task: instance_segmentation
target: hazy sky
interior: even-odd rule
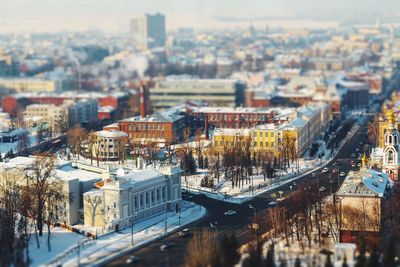
[[[342,11],[350,14],[357,11],[368,12],[383,12],[400,10],[400,0],[0,0],[0,32],[11,31],[33,30],[44,31],[51,30],[76,29],[80,30],[91,28],[96,28],[110,30],[127,30],[129,18],[147,12],[161,12],[167,15],[168,28],[175,28],[179,26],[208,26],[218,22],[211,18],[220,17],[232,17],[290,16],[295,14],[304,13],[310,14],[329,10]]]

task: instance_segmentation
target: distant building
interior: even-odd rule
[[[36,78],[0,78],[0,89],[9,89],[19,93],[24,92],[36,92],[34,93],[43,92],[54,92],[63,90],[63,82],[60,80],[48,80]]]
[[[347,111],[364,109],[368,109],[369,105],[369,85],[364,82],[353,81],[341,80],[336,85],[337,89],[341,99],[341,108],[343,111]]]
[[[213,107],[190,107],[187,112],[193,119],[194,127],[198,128],[205,127],[206,120],[209,128],[250,128],[260,124],[271,123],[277,123],[285,121],[294,116],[294,109],[290,108],[241,108],[219,107],[221,108]]]
[[[76,124],[86,124],[98,121],[98,108],[96,100],[84,100],[75,102],[71,100],[67,100],[60,105],[48,104],[36,104],[28,105],[24,113],[24,117],[28,118],[39,117],[48,122],[49,125],[52,130],[57,132],[61,132],[69,127],[72,127]]]
[[[161,145],[166,143],[173,144],[183,140],[183,134],[185,126],[185,117],[183,116],[174,114],[170,115],[166,113],[157,113],[144,117],[140,116],[124,119],[113,125],[104,128],[104,130],[118,130],[128,134],[129,141],[131,144],[142,145],[157,144]]]
[[[179,77],[167,77],[166,79],[156,82],[155,86],[149,89],[150,102],[154,110],[158,110],[177,106],[188,101],[202,101],[210,106],[215,107],[223,106],[224,107],[235,107],[244,105],[244,97],[245,85],[242,83],[234,80],[226,79],[197,79],[177,76]]]
[[[94,143],[91,147],[92,150],[91,153],[92,158],[98,159],[100,161],[119,161],[117,160],[124,161],[125,156],[125,150],[126,150],[125,146],[127,143],[128,134],[124,133],[124,132],[112,130],[108,131],[99,131],[94,133],[95,138]]]
[[[159,47],[164,47],[166,40],[166,32],[165,15],[159,13],[155,14],[147,14],[143,16],[130,20],[130,28],[131,34],[138,47],[142,49],[149,49]]]

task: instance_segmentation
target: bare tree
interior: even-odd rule
[[[199,233],[195,233],[194,237],[190,241],[187,247],[187,251],[185,263],[185,267],[204,267],[213,266],[212,263],[214,259],[215,261],[216,255],[215,255],[217,248],[216,239],[216,235],[212,232],[207,230],[203,230]]]
[[[87,194],[85,197],[88,203],[90,204],[91,208],[91,226],[94,226],[95,224],[95,219],[97,210],[99,205],[102,204],[102,198],[98,195]]]
[[[68,145],[69,143],[70,148],[73,152],[78,158],[79,160],[79,156],[81,155],[82,148],[82,145],[84,141],[86,138],[86,134],[85,130],[80,127],[76,126],[76,127],[69,129],[67,133]]]
[[[45,215],[46,205],[54,193],[54,188],[57,187],[58,182],[54,178],[54,156],[48,153],[36,155],[34,162],[30,167],[25,173],[27,181],[33,197],[33,207],[34,211],[33,214],[36,221],[38,231],[40,236],[44,235],[43,234],[43,226]]]
[[[379,144],[379,120],[378,116],[375,116],[373,120],[368,124],[368,138],[370,142],[376,146],[380,145]]]

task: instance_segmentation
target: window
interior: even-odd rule
[[[144,208],[143,201],[143,194],[140,194],[140,198],[139,196],[140,200],[140,209],[143,209]]]
[[[269,143],[268,142],[265,143],[266,145],[267,148],[269,145]]]
[[[160,200],[160,191],[158,187],[156,190],[156,197],[158,203]]]
[[[151,202],[154,206],[155,202],[154,195],[154,190],[152,190],[151,193]]]
[[[274,137],[274,132],[271,132],[271,137]]]
[[[137,198],[136,194],[134,197],[134,201],[133,210],[136,211],[138,207]]]
[[[392,135],[389,135],[389,144],[392,144]]]
[[[166,191],[165,193],[165,187],[163,187],[162,190],[162,200],[165,201],[166,196],[165,195]]]
[[[115,205],[113,205],[115,209],[116,207],[116,202],[112,203]]]
[[[257,137],[257,132],[254,132],[254,137]]]
[[[274,147],[274,142],[271,142],[271,147]]]
[[[146,195],[146,206],[149,206],[149,193],[147,190]]]

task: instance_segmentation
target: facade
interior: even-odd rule
[[[164,47],[166,40],[166,32],[165,15],[158,13],[154,14],[144,14],[146,15],[130,20],[130,28],[131,34],[138,47],[145,50],[157,47]]]
[[[321,104],[313,106],[298,108],[297,110],[295,118],[281,124],[265,124],[259,125],[254,128],[253,134],[254,150],[260,152],[271,152],[278,154],[281,150],[285,138],[289,138],[296,141],[295,142],[296,151],[301,155],[307,150],[316,139],[325,129],[330,119],[329,110],[329,106]]]
[[[389,127],[385,131],[383,138],[384,140],[383,153],[382,172],[387,173],[392,180],[397,180],[399,177],[399,168],[400,164],[399,157],[399,148],[400,136],[399,131],[394,122],[391,116],[388,121]]]
[[[19,93],[22,92],[54,92],[62,90],[62,82],[60,81],[47,80],[35,78],[0,78],[0,88],[9,89]]]
[[[112,130],[108,131],[99,131],[94,133],[95,138],[91,153],[91,157],[94,158],[99,159],[99,161],[116,161],[120,160],[123,161],[126,156],[125,152],[126,148],[125,145],[127,144],[128,134],[124,133],[124,132]]]
[[[56,180],[61,183],[62,193],[66,196],[64,201],[58,205],[57,212],[55,215],[56,222],[68,225],[74,225],[80,222],[80,209],[83,207],[82,194],[91,189],[94,183],[101,181],[101,174],[80,170],[73,168],[71,163],[66,161],[58,160],[55,163],[54,177],[50,178]],[[29,169],[35,161],[34,157],[16,157],[6,162],[0,163],[0,182],[5,182],[7,178],[17,179],[17,181],[25,185],[26,181],[24,178],[25,171]]]
[[[24,117],[28,120],[35,117],[40,117],[49,123],[49,127],[54,130],[52,131],[60,132],[68,127],[72,127],[76,124],[82,124],[89,123],[97,121],[98,117],[98,108],[96,100],[86,100],[75,102],[71,100],[65,100],[62,105],[48,104],[36,104],[28,105],[24,113]]]
[[[236,129],[243,128],[251,128],[259,124],[274,123],[281,123],[289,120],[295,116],[295,109],[291,108],[236,108],[224,107],[222,108],[204,107],[198,108],[190,108],[187,113],[192,116],[196,127],[202,127],[205,123],[206,119],[210,128],[232,128]]]
[[[84,202],[85,226],[91,226],[103,227],[109,230],[116,230],[128,227],[135,223],[163,213],[170,210],[177,210],[180,208],[181,194],[181,171],[178,167],[164,166],[155,167],[135,172],[127,173],[121,169],[118,170],[116,175],[97,184],[97,189],[94,189],[84,194]]]
[[[250,129],[230,129],[227,128],[223,129],[218,129],[214,131],[212,145],[213,143],[213,149],[219,153],[221,153],[225,151],[228,147],[232,147],[239,142],[241,142],[245,146],[247,142],[251,147],[252,145],[252,135],[251,137],[252,130]]]
[[[369,103],[369,86],[366,82],[344,81],[340,81],[336,86],[338,90],[339,94],[341,98],[341,106],[342,110],[347,111],[351,110],[368,109]]]
[[[156,113],[147,117],[137,116],[119,121],[117,125],[117,129],[128,134],[129,142],[132,144],[141,144],[145,145],[150,144],[165,144],[167,143],[172,144],[181,141],[183,138],[183,133],[185,126],[185,120],[184,116],[174,114],[170,115],[165,113]],[[105,126],[105,130],[112,129]]]
[[[123,110],[127,108],[128,104],[129,94],[122,92],[116,92],[111,95],[102,93],[81,93],[69,91],[70,92],[64,92],[60,94],[49,93],[37,94],[28,94],[26,93],[6,96],[2,98],[2,110],[12,116],[16,116],[19,111],[26,109],[26,106],[33,104],[47,104],[60,105],[67,101],[75,101],[75,102],[83,100],[96,100],[99,107],[105,107],[103,108],[113,109],[112,114],[109,112],[108,116],[113,115],[115,117],[121,116]]]
[[[340,242],[345,243],[357,243],[359,235],[362,234],[367,237],[367,242],[377,245],[379,244],[380,237],[382,209],[384,200],[388,192],[388,175],[366,167],[367,160],[364,154],[363,165],[359,171],[355,172],[350,172],[339,189],[336,195],[339,201],[340,213]]]
[[[245,85],[237,81],[228,79],[196,79],[184,77],[167,77],[166,79],[156,82],[155,86],[149,89],[149,96],[151,104],[154,110],[158,110],[178,106],[189,101],[199,102],[203,102],[212,107],[234,107],[244,105],[244,95]]]

